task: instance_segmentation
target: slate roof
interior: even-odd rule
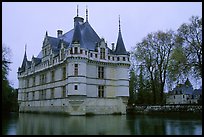
[[[202,89],[195,89],[193,93],[193,95],[202,95]]]
[[[125,48],[125,47],[122,37],[121,31],[119,31],[117,42],[116,47],[115,54],[120,55],[127,55],[128,54]]]
[[[184,84],[178,84],[173,90],[169,92],[169,94],[174,95],[182,94],[191,95],[202,95],[202,89],[196,89],[194,90],[191,83],[190,82],[188,78]]]
[[[48,41],[48,42],[51,46],[53,54],[54,52],[54,56],[58,56],[60,49],[60,45],[62,41],[66,47],[72,47],[74,42],[79,42],[81,47],[89,50],[94,51],[96,50],[96,44],[101,40],[100,38],[91,26],[88,21],[84,22],[83,23],[83,18],[79,17],[75,17],[74,20],[74,28],[57,38],[55,37],[48,36],[47,31],[46,33],[46,37],[45,37]],[[125,46],[122,37],[121,31],[119,29],[119,32],[116,47],[115,51],[113,51],[109,48],[108,47],[108,52],[111,54],[122,55],[126,55],[128,54],[125,48]],[[43,57],[42,53],[42,49],[35,60],[37,64],[41,62],[41,58]],[[25,68],[26,60],[28,63],[27,58],[24,57],[24,59],[22,65],[20,69],[21,69]],[[28,64],[30,67],[30,62]]]
[[[33,57],[33,58],[35,65],[36,66],[41,63],[41,58],[39,58]]]

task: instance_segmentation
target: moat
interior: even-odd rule
[[[123,115],[104,115],[82,116],[73,116],[50,114],[43,114],[21,113],[10,113],[9,115],[2,117],[2,134],[5,135],[202,135],[202,113],[172,113],[166,114],[144,115],[140,114],[136,115],[129,115],[131,114]]]

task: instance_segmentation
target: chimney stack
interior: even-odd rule
[[[114,51],[115,47],[114,48],[114,43],[111,43],[112,47],[112,51]]]
[[[60,38],[58,37],[62,36],[63,32],[62,30],[57,30],[57,37]]]

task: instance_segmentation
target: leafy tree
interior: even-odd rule
[[[15,110],[16,112],[17,106],[17,93],[10,85],[9,81],[7,77],[10,69],[9,68],[10,63],[11,65],[10,56],[11,52],[10,48],[9,48],[4,45],[2,47],[2,108],[3,112],[7,112]]]
[[[190,21],[190,23],[184,23],[179,27],[178,32],[178,39],[180,39],[180,41],[183,47],[185,52],[184,52],[187,59],[187,62],[185,66],[189,66],[192,68],[193,74],[197,77],[202,78],[202,18],[200,18],[197,16],[193,16],[189,19]]]
[[[160,31],[153,33],[148,34],[142,41],[143,42],[137,43],[135,50],[136,49],[134,54],[137,59],[137,61],[141,62],[145,67],[147,69],[147,73],[149,74],[150,81],[153,94],[153,100],[154,104],[163,102],[163,93],[164,87],[167,77],[167,73],[169,65],[170,57],[171,54],[174,46],[175,40],[174,36],[175,36],[173,31],[169,30],[170,31],[164,32]],[[157,97],[158,93],[160,95]]]

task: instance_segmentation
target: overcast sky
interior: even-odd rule
[[[19,66],[21,66],[25,50],[25,44],[27,44],[27,56],[30,61],[33,55],[36,57],[40,52],[45,34],[47,30],[49,36],[56,37],[58,29],[61,29],[65,33],[72,29],[74,24],[73,19],[76,15],[76,8],[79,4],[79,16],[85,18],[85,14],[86,4],[88,7],[88,18],[90,24],[99,36],[105,38],[110,48],[113,41],[115,44],[118,36],[118,19],[120,14],[121,24],[121,28],[123,40],[127,50],[130,51],[136,44],[138,42],[150,32],[155,32],[159,30],[166,31],[170,29],[176,31],[179,26],[183,23],[188,23],[189,19],[192,15],[202,17],[202,2],[128,2],[64,2],[58,2],[60,3],[52,2],[3,2],[2,5],[2,44],[4,44],[10,48],[12,52],[11,61],[13,62],[10,66],[11,70],[9,73],[9,79],[13,87],[18,88],[17,71]],[[200,88],[195,86],[199,83],[195,83],[194,88]]]

